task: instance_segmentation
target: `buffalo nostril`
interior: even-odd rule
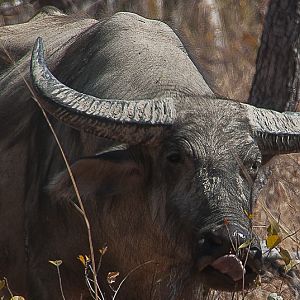
[[[256,246],[252,246],[251,248],[250,246],[250,254],[254,259],[261,260],[262,258],[262,252],[260,248]]]
[[[199,246],[203,246],[205,242],[205,240],[206,239],[202,238],[198,241],[198,244]]]
[[[251,237],[249,230],[237,225],[233,224],[217,226],[215,229],[209,231],[203,232],[199,237],[198,241],[197,241],[200,253],[210,254],[214,256],[214,257],[221,256],[226,254],[235,253],[240,256],[243,257],[245,253],[251,250],[251,258],[259,261],[262,254],[260,248],[256,244],[250,245],[251,249],[248,248],[243,250],[244,246],[240,248],[244,251],[239,251],[239,246],[250,241]]]
[[[224,241],[224,237],[217,231],[212,231],[208,233],[207,233],[204,239],[205,239],[206,243],[207,242],[213,246],[217,246],[222,245]]]

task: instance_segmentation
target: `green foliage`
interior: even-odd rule
[[[239,249],[237,250],[242,249],[249,247],[253,241],[254,240],[247,240],[247,241],[241,244],[238,248]]]
[[[283,240],[280,228],[280,223],[273,220],[275,219],[269,218],[269,222],[270,222],[269,226],[267,228],[267,232],[266,243],[267,247],[271,250],[275,248],[277,248]],[[288,272],[294,268],[299,264],[299,260],[293,260],[291,255],[290,255],[289,251],[280,246],[278,248],[280,256],[284,263],[285,264],[284,269],[286,273]]]

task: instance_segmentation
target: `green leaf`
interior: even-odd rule
[[[82,255],[80,255],[77,257],[84,266],[86,266],[86,260],[84,256]]]
[[[5,280],[0,280],[0,290],[2,290],[5,286],[6,282],[5,284]]]
[[[270,224],[267,229],[268,233],[268,235],[279,235],[280,233],[280,228],[279,223],[273,220],[274,219],[269,219]]]
[[[268,235],[267,233],[266,243],[268,248],[271,249],[275,248],[282,240],[282,238],[280,232],[280,228],[279,223],[272,219],[269,220],[270,224],[267,229]]]
[[[288,272],[299,264],[300,264],[300,261],[298,260],[291,260],[284,268],[284,269],[286,273]]]
[[[254,218],[253,214],[249,212],[246,210],[244,210],[244,212],[248,219],[251,220]]]
[[[281,246],[280,249],[280,255],[283,260],[287,266],[290,263],[292,259],[288,251],[284,249]]]
[[[252,243],[253,239],[249,240],[248,240],[241,244],[238,248],[239,249],[247,248],[251,243]]]
[[[269,249],[272,249],[276,247],[282,240],[280,236],[276,234],[271,234],[273,235],[268,235],[266,240],[266,244]]]

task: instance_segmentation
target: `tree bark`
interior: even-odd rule
[[[280,111],[300,111],[300,0],[271,0],[265,20],[264,28],[261,39],[261,45],[258,52],[256,64],[256,72],[254,76],[250,93],[249,103],[258,107],[273,109]],[[258,204],[254,213],[255,217],[255,223],[262,224],[269,224],[272,217],[278,222],[283,233],[291,239],[285,239],[279,245],[290,253],[297,248],[297,240],[293,238],[293,233],[300,225],[300,203],[299,199],[300,193],[300,154],[281,155],[273,157],[260,171],[255,182],[257,190],[261,190],[258,196]],[[299,291],[299,266],[290,271],[291,276],[286,277],[287,288],[281,290],[288,291],[286,295],[280,294],[285,299],[296,299]],[[265,229],[260,232],[260,236],[265,236]],[[283,261],[279,259],[276,263],[284,265]]]
[[[253,105],[260,107],[283,111],[287,110],[291,111],[300,110],[300,0],[271,0],[265,21],[264,28],[261,39],[261,45],[258,52],[256,64],[256,72],[254,76],[248,102]]]

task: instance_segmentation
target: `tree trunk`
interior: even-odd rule
[[[258,107],[268,108],[280,111],[290,110],[291,111],[300,110],[300,0],[271,0],[265,21],[264,28],[261,39],[261,45],[258,52],[256,64],[256,73],[254,76],[249,98],[249,103]]]
[[[265,22],[256,63],[256,72],[254,76],[250,93],[249,103],[258,107],[273,109],[280,111],[290,110],[291,111],[300,110],[300,0],[271,0]],[[258,198],[258,204],[254,213],[255,218],[254,222],[258,224],[270,224],[271,218],[279,223],[280,231],[291,238],[284,238],[279,246],[291,253],[297,246],[299,235],[295,240],[293,234],[300,225],[299,213],[300,209],[300,167],[300,154],[281,155],[273,157],[260,171],[255,182],[258,190],[262,188]],[[299,299],[299,266],[289,271],[291,275],[286,277],[287,288],[280,289],[280,295],[285,299]],[[274,262],[274,266],[278,263],[284,266],[284,262],[279,259]],[[264,236],[266,232],[265,228],[260,230],[260,236]],[[283,296],[283,289],[288,293]]]

